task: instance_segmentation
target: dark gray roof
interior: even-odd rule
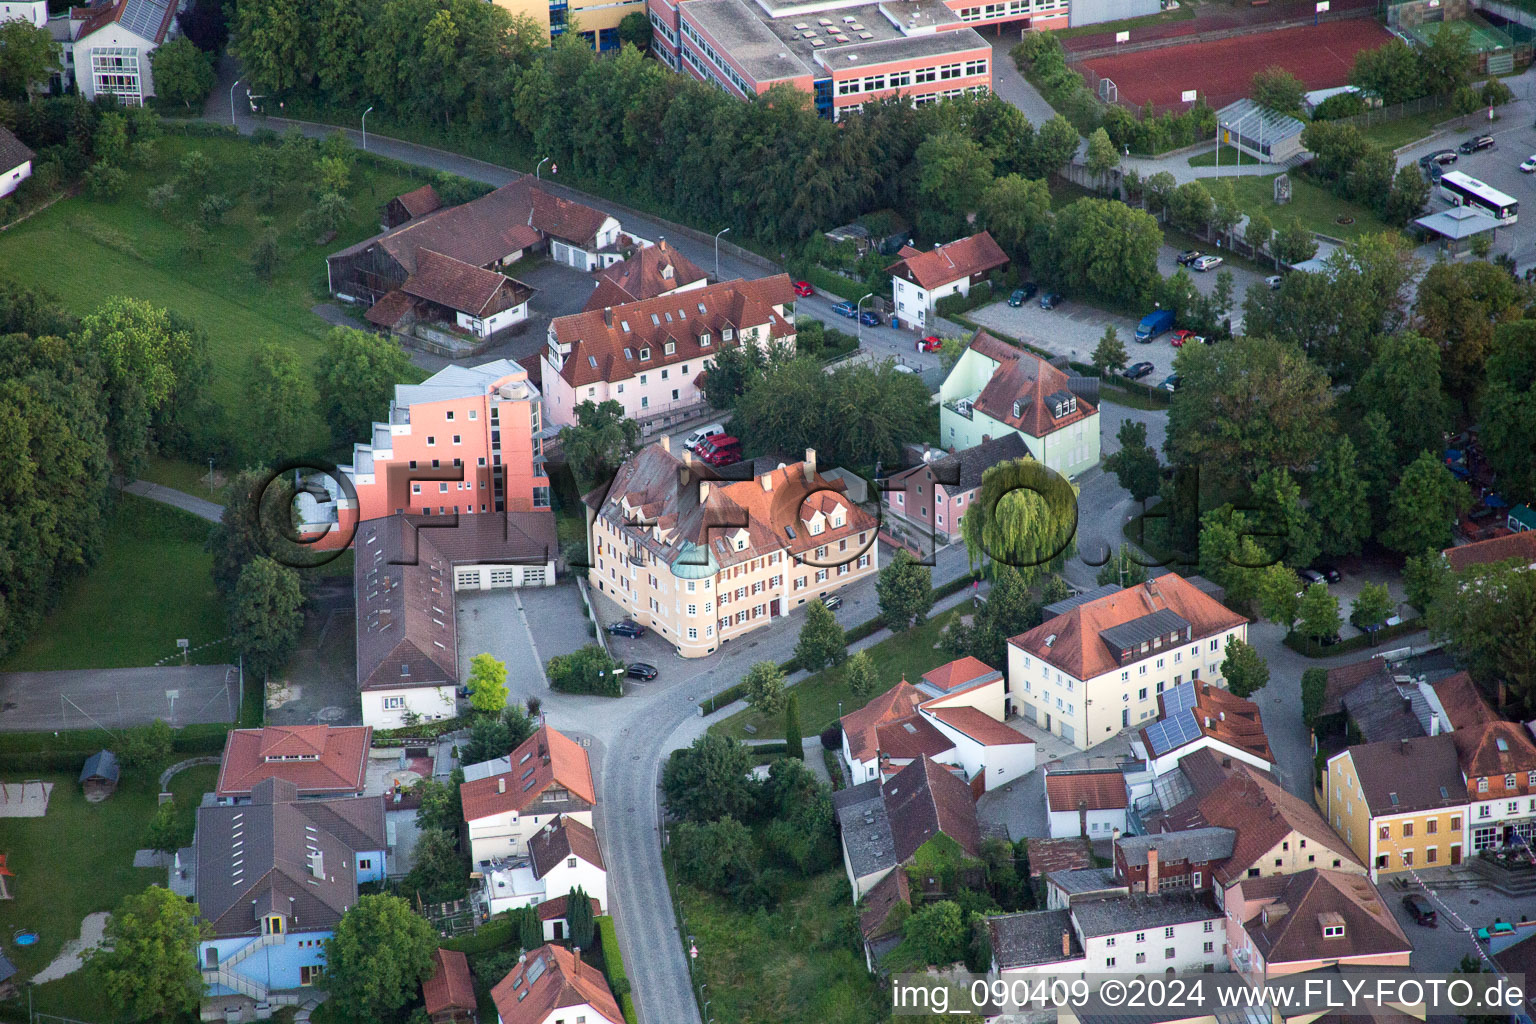
[[[1074,903],[1071,913],[1083,935],[1088,938],[1222,918],[1222,912],[1207,895],[1180,894],[1171,895],[1143,895],[1118,897]]]
[[[1170,609],[1163,608],[1101,631],[1099,635],[1112,650],[1134,649],[1144,642],[1149,642],[1155,637],[1177,633],[1182,637],[1187,637],[1192,627],[1189,621]]]
[[[1452,733],[1442,733],[1433,737],[1419,737],[1362,744],[1348,748],[1360,788],[1373,816],[1451,807],[1466,802],[1467,794]]]
[[[1185,577],[1186,581],[1216,600],[1225,602],[1225,588],[1211,580],[1199,575]]]
[[[17,969],[2,952],[0,955],[0,983],[4,982],[15,975],[17,973]]]
[[[267,779],[253,787],[251,804],[198,808],[196,841],[196,896],[203,917],[217,937],[255,933],[259,915],[274,911],[286,915],[290,932],[332,929],[357,898],[355,858],[358,852],[385,850],[384,801],[380,796],[298,801],[295,785],[285,780]],[[324,877],[314,874],[317,859]]]
[[[1118,890],[1125,891],[1126,887],[1123,883],[1116,881],[1110,868],[1084,868],[1054,871],[1045,876],[1048,884],[1053,885],[1069,895]]]
[[[1128,867],[1146,865],[1148,849],[1156,849],[1160,863],[1188,862],[1197,863],[1224,859],[1232,855],[1236,834],[1234,830],[1221,827],[1208,826],[1181,831],[1151,835],[1121,837],[1119,841],[1119,849]]]
[[[117,757],[110,751],[104,749],[92,755],[85,762],[78,781],[84,782],[92,778],[99,778],[114,782],[119,781],[120,769]]]
[[[1043,621],[1064,613],[1078,606],[1118,592],[1124,588],[1116,584],[1106,584],[1043,607]]]
[[[894,840],[879,780],[872,780],[833,794],[832,798],[842,834],[842,840],[852,873],[856,879],[897,865]]]
[[[1081,958],[1083,950],[1072,927],[1071,915],[1066,910],[1051,910],[991,916],[987,920],[995,960],[1001,969],[1046,965]],[[1062,935],[1067,935],[1069,954],[1063,956]]]
[[[6,128],[0,125],[0,171],[9,171],[35,158],[35,153],[22,143]]]
[[[981,485],[983,475],[986,470],[1002,462],[1028,457],[1028,446],[1015,431],[1005,435],[936,459],[927,465],[933,470],[936,482],[944,486],[949,493],[956,493],[974,490]],[[923,469],[921,462],[915,469]]]

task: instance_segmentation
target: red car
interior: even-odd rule
[[[1192,331],[1185,329],[1180,329],[1172,332],[1171,343],[1173,347],[1181,347],[1187,343],[1196,344],[1203,344],[1205,339]]]
[[[814,295],[814,290],[809,282],[805,281],[796,281],[793,285],[794,292],[799,297],[810,297]]]
[[[916,348],[918,352],[930,353],[939,351],[942,348],[943,340],[936,336],[928,336],[921,339],[916,342]]]
[[[696,448],[695,453],[706,464],[717,467],[722,467],[742,461],[743,456],[740,442],[737,438],[727,435],[716,435],[707,439]]]

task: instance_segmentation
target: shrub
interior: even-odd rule
[[[823,730],[819,735],[820,742],[825,750],[837,750],[841,749],[842,735],[840,725],[834,724]]]

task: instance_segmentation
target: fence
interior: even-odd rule
[[[1064,53],[1068,66],[1080,71],[1087,70],[1074,66],[1086,59],[1120,55],[1196,43],[1219,41],[1285,29],[1311,26],[1322,21],[1340,21],[1374,16],[1374,10],[1371,6],[1325,12],[1308,18],[1294,18],[1167,36],[1079,50],[1068,50]]]
[[[1451,97],[1447,94],[1437,94],[1382,107],[1367,110],[1359,114],[1337,119],[1333,123],[1352,126],[1362,129],[1384,123],[1441,109],[1449,104]]]

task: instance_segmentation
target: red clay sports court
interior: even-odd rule
[[[1313,89],[1345,85],[1357,51],[1378,47],[1393,38],[1390,33],[1372,18],[1354,18],[1315,25],[1271,31],[1244,37],[1145,50],[1131,54],[1091,58],[1078,65],[1115,82],[1120,103],[1140,107],[1149,100],[1159,109],[1180,107],[1182,92],[1195,88],[1216,109],[1249,94],[1252,74],[1273,64],[1286,68]]]

